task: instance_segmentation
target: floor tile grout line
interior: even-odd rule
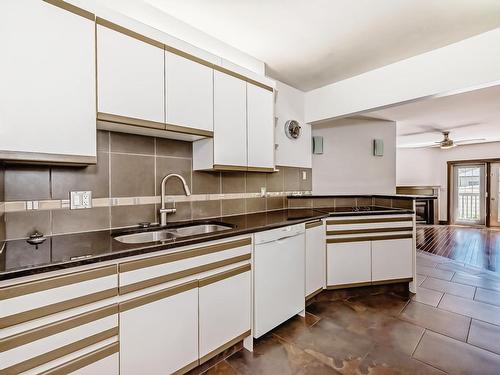
[[[425,327],[417,343],[410,356],[412,358],[413,358],[416,351],[425,334],[427,331],[427,330]]]
[[[471,316],[469,323],[469,325],[466,338],[465,342],[468,343],[471,327],[473,318]]]

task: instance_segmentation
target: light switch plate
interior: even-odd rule
[[[71,191],[70,194],[70,209],[82,209],[91,208],[92,206],[92,192],[90,191]]]

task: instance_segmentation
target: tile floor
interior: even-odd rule
[[[389,374],[500,374],[500,275],[480,268],[473,267],[439,256],[419,252],[417,256],[418,288],[417,294],[409,299],[393,294],[380,294],[361,297],[353,297],[338,301],[317,301],[308,306],[306,318],[294,317],[257,341],[253,353],[243,350],[239,351],[209,370],[206,374],[268,374],[272,375],[291,374],[366,374],[382,375]]]

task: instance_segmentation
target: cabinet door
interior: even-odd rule
[[[251,279],[250,264],[235,269],[223,272],[200,280],[199,298],[200,328],[200,336],[199,340],[200,350],[200,363],[203,363],[211,357],[221,351],[224,345],[245,334],[249,335],[251,326]]]
[[[140,375],[169,374],[179,370],[197,365],[198,361],[198,297],[197,280],[188,283],[164,289],[129,300],[120,304],[120,375]]]
[[[220,165],[247,166],[247,145],[246,122],[246,82],[239,79],[218,71],[214,71],[214,165]]]
[[[97,25],[97,69],[98,91],[98,112],[157,122],[164,122],[164,49],[160,48],[121,33],[101,25]]]
[[[372,277],[373,281],[408,278],[412,278],[412,253],[413,241],[410,237],[406,239],[400,239],[373,241],[372,244]]]
[[[119,353],[115,353],[110,355],[69,373],[69,374],[74,375],[119,375]],[[100,353],[96,353],[98,358],[99,355],[100,357]],[[85,359],[82,358],[83,363]],[[92,360],[92,357],[89,359]],[[78,366],[78,362],[76,365]]]
[[[327,286],[333,286],[369,282],[371,281],[371,241],[361,241],[359,242],[353,242],[331,243],[327,244]]]
[[[251,84],[247,84],[247,108],[248,166],[262,168],[274,168],[274,96],[273,92]]]
[[[166,60],[166,109],[167,123],[192,128],[213,131],[213,69],[169,52],[165,52]]]
[[[50,161],[84,162],[95,163],[96,153],[95,68],[95,26],[93,20],[70,12],[40,0],[5,0],[0,2],[0,13],[2,17],[0,24],[0,44],[2,48],[2,57],[0,63],[0,159]],[[37,153],[35,158],[28,156],[33,153]],[[64,155],[68,157],[61,160],[60,155]]]
[[[306,282],[305,295],[306,297],[325,287],[326,269],[326,256],[325,233],[323,222],[316,223],[306,224],[306,250],[305,254],[306,270]]]

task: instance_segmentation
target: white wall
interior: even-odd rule
[[[276,165],[289,166],[310,168],[312,165],[311,152],[311,125],[305,123],[304,108],[304,92],[296,89],[281,82],[277,81],[277,89],[276,110],[277,122],[275,130],[275,142],[278,146],[276,150]],[[284,129],[284,125],[287,120],[298,120],[302,128],[302,135],[297,139],[291,139],[286,136]]]
[[[447,150],[441,150],[437,148],[405,149],[397,149],[397,172],[396,177],[397,185],[429,185],[440,186],[440,197],[439,220],[447,220],[447,162],[449,161],[500,158],[500,142],[493,142],[491,143],[459,146],[455,148]]]
[[[391,64],[369,72],[307,92],[305,108],[306,114],[306,121],[310,123],[354,114],[390,105],[433,95],[447,93],[454,91],[461,91],[500,80],[500,27],[493,30],[429,52]]]
[[[324,136],[324,153],[320,155],[313,155],[312,159],[313,171],[313,194],[394,194],[396,183],[396,126],[395,122],[354,118],[350,118],[312,126],[312,136]],[[384,156],[380,157],[373,156],[373,139],[384,139]]]

